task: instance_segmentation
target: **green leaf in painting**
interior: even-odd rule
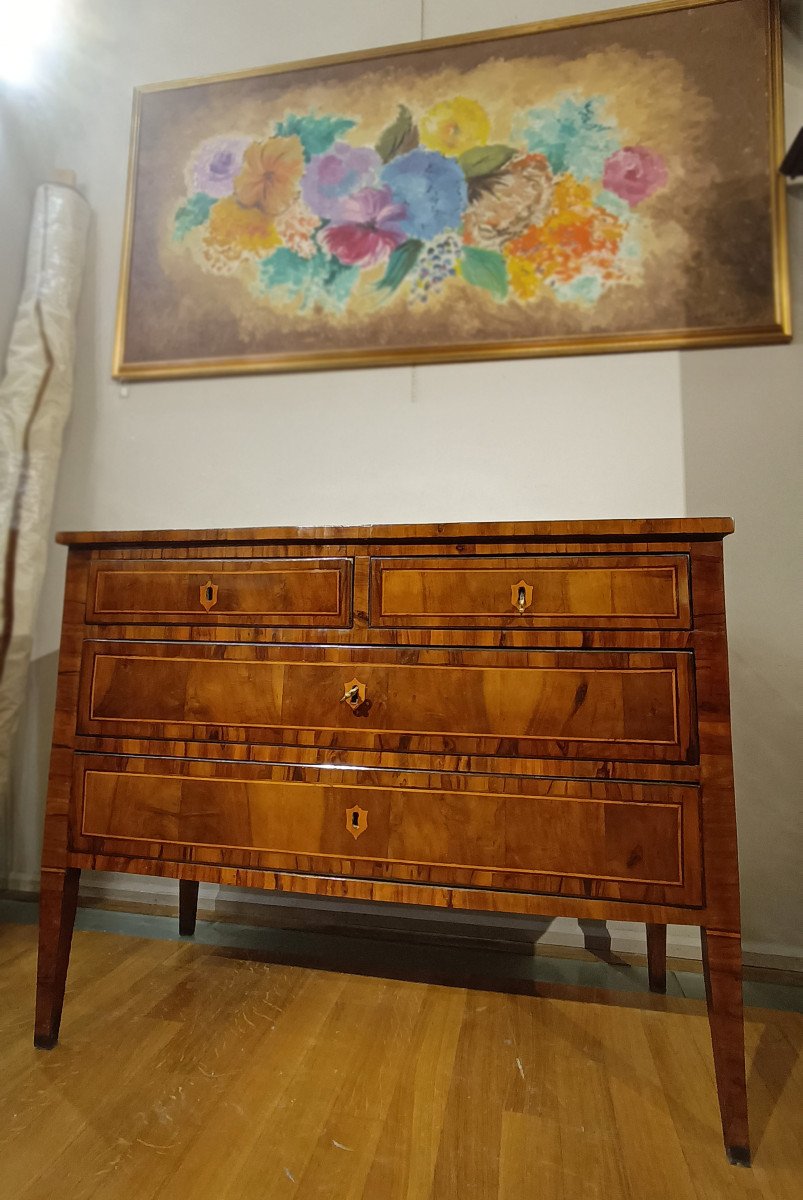
[[[467,179],[489,175],[500,170],[516,153],[515,149],[501,144],[473,147],[460,155],[458,161]]]
[[[394,250],[390,256],[384,276],[376,286],[391,291],[395,291],[417,261],[423,244],[419,239],[408,239]]]
[[[384,130],[377,141],[375,149],[384,163],[399,155],[415,148],[419,143],[419,137],[417,128],[413,123],[411,113],[406,106],[400,104],[396,120]]]
[[[173,236],[175,241],[180,241],[194,228],[204,223],[208,218],[216,199],[204,193],[196,193],[187,199],[185,203],[179,207],[175,214]]]
[[[309,161],[311,157],[323,153],[331,147],[336,140],[356,124],[354,120],[342,117],[328,116],[319,117],[311,115],[302,116],[291,114],[276,126],[276,135],[282,137],[297,136],[302,144],[305,160]]]
[[[504,299],[508,289],[507,268],[503,255],[497,252],[470,246],[464,248],[461,261],[461,272],[464,279],[470,284],[488,291],[498,299]]]

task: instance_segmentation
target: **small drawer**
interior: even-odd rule
[[[690,627],[690,602],[687,558],[682,555],[617,556],[606,555],[575,557],[554,555],[509,558],[487,557],[372,558],[370,616],[372,625],[404,627],[511,628],[681,629]]]
[[[184,860],[295,871],[480,887],[693,904],[701,903],[699,796],[696,787],[474,777],[469,781],[435,775],[423,787],[387,772],[327,771],[253,764],[120,758],[80,755],[76,759],[75,835],[91,851],[140,857],[180,857]]]
[[[291,560],[184,560],[162,561],[143,560],[97,561],[92,564],[88,590],[86,620],[93,624],[209,624],[346,627],[351,624],[352,562],[345,558]]]

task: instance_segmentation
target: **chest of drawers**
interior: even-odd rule
[[[182,931],[192,931],[199,881],[336,897],[500,912],[640,921],[647,925],[651,987],[663,987],[667,922],[700,925],[717,1083],[726,1149],[734,1161],[748,1161],[735,818],[732,779],[722,557],[729,519],[63,534],[69,550],[57,704],[43,852],[35,1044],[52,1047],[58,1036],[80,871],[99,870],[159,875],[179,880]]]

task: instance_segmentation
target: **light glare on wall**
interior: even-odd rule
[[[51,39],[54,31],[59,0],[0,0],[0,80],[17,85],[23,85],[33,82],[41,53]]]

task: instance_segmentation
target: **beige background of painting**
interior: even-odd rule
[[[368,47],[610,7],[611,0],[494,0],[424,0],[405,0],[229,0],[63,0],[70,24],[54,38],[52,55],[29,91],[0,90],[0,354],[18,296],[32,185],[55,165],[73,167],[94,214],[79,324],[75,408],[66,436],[53,528],[92,529],[670,516],[731,513],[737,530],[725,545],[745,946],[752,955],[803,956],[800,885],[801,665],[803,642],[799,611],[803,484],[800,468],[803,364],[803,190],[789,192],[796,338],[787,346],[519,360],[297,374],[147,381],[121,388],[110,376],[123,218],[131,92],[137,83],[195,76]],[[64,547],[52,545],[25,716],[17,744],[12,821],[5,833],[5,881],[14,887],[36,890],[51,731],[65,559]],[[787,24],[785,40],[787,141],[803,122],[803,11],[797,1],[797,33]],[[82,887],[147,900],[159,885],[140,877],[87,876]],[[616,922],[611,929],[615,949],[644,949],[642,927]],[[579,941],[575,922],[556,922],[546,940]],[[670,930],[670,946],[693,953],[688,930]],[[156,897],[175,904],[175,887]],[[202,887],[202,903],[212,903],[215,895]]]
[[[674,13],[424,53],[143,94],[125,359],[127,363],[265,353],[481,343],[596,334],[768,325],[773,321],[762,0]],[[286,113],[317,111],[360,118],[345,140],[371,145],[403,101],[419,116],[435,102],[460,93],[481,101],[492,119],[491,140],[508,141],[515,114],[567,94],[606,96],[607,114],[618,122],[625,144],[644,143],[665,155],[671,176],[668,187],[638,207],[642,256],[641,283],[615,286],[593,307],[558,302],[548,291],[533,303],[509,297],[504,303],[455,279],[434,304],[409,306],[404,289],[380,305],[373,287],[383,268],[364,273],[342,316],[315,309],[301,313],[254,295],[246,284],[255,267],[225,278],[203,271],[192,251],[197,232],[179,247],[172,240],[172,218],[185,193],[184,168],[198,142],[215,133],[241,132],[263,138]]]

